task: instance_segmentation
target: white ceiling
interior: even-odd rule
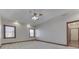
[[[21,22],[28,23],[32,23],[33,20],[31,19],[32,17],[32,15],[34,11],[34,9],[0,9],[0,15],[5,18],[7,18],[11,20],[17,20]],[[43,15],[44,16],[40,16],[40,20],[36,22],[39,24],[51,19],[52,18],[56,17],[57,16],[62,15],[69,12],[71,10],[69,9],[36,9],[35,11],[38,13],[42,13]]]

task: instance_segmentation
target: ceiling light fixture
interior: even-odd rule
[[[31,25],[29,24],[27,24],[27,28],[31,28]]]
[[[35,21],[39,19],[37,16],[33,16],[32,19]]]
[[[17,21],[16,21],[12,24],[17,25],[19,26],[21,24]]]

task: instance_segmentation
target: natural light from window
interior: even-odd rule
[[[30,29],[30,37],[34,37],[34,29]]]

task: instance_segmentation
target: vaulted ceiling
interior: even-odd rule
[[[35,12],[43,14],[40,18],[40,20],[36,22],[39,24],[51,19],[52,18],[56,17],[57,16],[62,15],[69,12],[70,11],[72,10],[68,9],[0,9],[0,16],[1,16],[10,20],[17,20],[21,22],[28,23],[32,23],[33,19],[32,21],[32,14]]]

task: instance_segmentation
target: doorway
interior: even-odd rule
[[[67,45],[69,46],[78,48],[79,46],[79,20],[75,21],[67,22]]]

